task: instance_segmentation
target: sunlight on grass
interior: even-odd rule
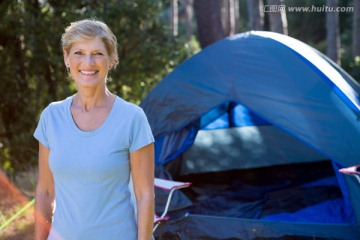
[[[0,240],[29,240],[34,238],[33,215],[34,208],[35,207],[31,206],[28,208],[8,225],[3,229],[0,232]],[[2,225],[12,217],[17,211],[21,210],[24,206],[17,206],[12,209],[6,215],[0,212],[0,225]]]
[[[18,172],[15,179],[16,184],[8,179],[5,175],[1,175],[0,188],[0,240],[34,240],[34,220],[33,216],[34,210],[33,200],[35,191],[35,184],[37,177],[37,168],[27,170],[26,172]]]

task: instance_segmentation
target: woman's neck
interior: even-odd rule
[[[88,112],[95,108],[99,108],[105,107],[111,105],[115,97],[115,95],[110,92],[106,87],[105,90],[101,91],[78,91],[74,96],[73,101],[73,105],[77,107],[82,109],[82,111],[87,112]]]

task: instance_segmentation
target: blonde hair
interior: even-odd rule
[[[92,19],[79,20],[81,21],[72,22],[65,30],[62,36],[61,40],[63,51],[69,52],[74,42],[85,39],[91,39],[97,36],[101,38],[105,45],[107,52],[109,55],[112,66],[114,69],[118,64],[119,62],[117,48],[117,38],[110,29],[104,22],[98,20]]]

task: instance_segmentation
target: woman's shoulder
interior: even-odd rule
[[[142,111],[142,108],[134,103],[127,101],[122,98],[118,96],[117,95],[118,108],[122,110],[123,111],[127,111],[135,113],[139,111]]]
[[[43,112],[54,112],[61,110],[66,109],[67,105],[68,107],[69,101],[71,104],[72,96],[71,96],[62,100],[56,101],[54,101],[48,104],[48,106],[44,108]]]

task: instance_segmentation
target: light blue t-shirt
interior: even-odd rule
[[[153,142],[153,136],[145,114],[141,108],[116,96],[114,104],[105,122],[95,130],[87,132],[80,130],[76,125],[72,117],[70,109],[73,97],[72,96],[62,101],[52,103],[42,112],[38,126],[33,136],[50,150],[49,163],[55,182],[56,205],[52,227],[48,239],[53,240],[133,240],[137,239],[137,229],[136,218],[132,204],[128,185],[130,172],[129,154]]]

